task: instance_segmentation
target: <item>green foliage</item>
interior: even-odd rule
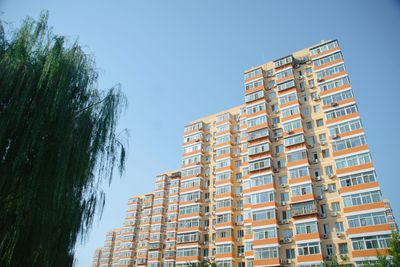
[[[400,244],[398,232],[394,231],[392,233],[389,251],[389,255],[391,256],[392,265],[398,267],[400,267]]]
[[[38,22],[27,18],[19,30],[6,35],[2,21],[0,24],[0,266],[72,266],[74,259],[74,247],[79,237],[84,238],[92,223],[95,212],[101,211],[105,201],[103,192],[99,188],[101,182],[111,180],[114,166],[118,166],[119,174],[123,172],[125,161],[125,148],[116,132],[116,124],[121,113],[126,108],[126,101],[118,86],[103,92],[96,89],[98,76],[93,59],[83,51],[77,43],[67,45],[64,37],[54,35],[48,27],[47,22],[48,14],[42,14]]]

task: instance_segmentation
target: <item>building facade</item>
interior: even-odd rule
[[[377,253],[387,255],[391,232],[397,229],[389,203],[383,200],[369,149],[341,50],[337,40],[330,40],[251,69],[244,73],[244,104],[192,122],[184,128],[182,168],[156,177],[155,190],[151,193],[131,198],[124,225],[114,237],[111,260],[106,261],[108,250],[95,251],[94,266],[118,266],[185,267],[189,263],[208,259],[214,261],[221,267],[268,266],[321,266],[323,262],[333,261],[359,266],[377,261]]]

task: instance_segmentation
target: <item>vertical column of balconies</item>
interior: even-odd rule
[[[148,254],[148,248],[150,237],[150,228],[151,224],[152,210],[154,194],[149,192],[148,194],[144,195],[141,215],[140,222],[139,234],[136,263],[137,266],[147,266]]]
[[[244,192],[243,205],[244,209],[245,245],[245,253],[246,261],[251,262],[252,260],[254,266],[279,265],[279,244],[277,231],[278,227],[276,213],[277,208],[276,201],[276,188],[273,176],[273,162],[272,158],[269,126],[268,122],[270,117],[268,111],[271,107],[266,98],[267,93],[267,89],[271,89],[269,85],[272,77],[264,78],[264,72],[261,68],[257,68],[245,73],[245,90],[247,136],[248,169],[249,175],[244,175]]]
[[[165,244],[165,248],[163,256],[164,267],[175,267],[176,251],[176,241],[178,225],[179,201],[180,182],[181,172],[176,172],[171,174],[170,179],[170,184],[168,198],[167,218],[166,229],[166,236],[167,238]]]
[[[128,208],[126,213],[126,217],[124,221],[124,226],[121,230],[121,240],[119,252],[119,266],[132,266],[135,264],[135,260],[137,244],[137,237],[139,230],[139,223],[140,217],[139,217],[141,209],[141,198],[137,197],[133,197],[128,200]]]
[[[100,266],[103,267],[111,267],[112,265],[112,261],[115,244],[116,233],[113,229],[112,231],[107,232],[106,237],[106,241],[105,239],[104,245],[101,252]]]
[[[148,245],[148,266],[155,267],[161,267],[163,256],[163,249],[166,237],[166,217],[167,205],[169,189],[169,177],[164,174],[156,177],[155,186],[154,197],[153,201],[151,222],[150,229],[150,237]]]
[[[318,89],[316,100],[321,102],[325,127],[329,136],[325,145],[331,152],[331,163],[326,170],[326,175],[331,181],[325,185],[324,191],[329,192],[333,185],[339,187],[340,209],[331,211],[335,221],[342,225],[335,230],[339,239],[337,252],[341,255],[344,261],[359,262],[376,260],[377,251],[381,254],[388,254],[387,246],[392,228],[388,220],[384,204],[366,140],[365,135],[349,81],[340,48],[337,41],[330,41],[310,49],[311,58]],[[347,236],[348,239],[340,240]],[[371,247],[369,244],[376,244]]]
[[[100,267],[101,255],[102,250],[101,248],[97,248],[95,251],[92,262],[92,267]]]
[[[120,254],[121,245],[122,237],[122,229],[119,228],[115,230],[115,236],[114,249],[112,257],[112,265],[110,266],[117,267],[119,266]]]
[[[184,135],[182,168],[181,177],[181,181],[179,191],[179,205],[178,224],[176,240],[176,266],[182,266],[190,262],[198,262],[201,258],[201,250],[202,224],[204,196],[202,190],[204,188],[206,157],[206,150],[207,142],[205,125],[203,122],[199,122],[185,127]]]
[[[228,112],[217,116],[214,129],[215,144],[213,159],[215,163],[214,178],[215,190],[213,210],[215,216],[213,219],[213,229],[215,232],[212,236],[215,246],[213,253],[218,264],[225,266],[230,266],[235,262],[239,262],[243,256],[238,253],[243,243],[238,236],[238,232],[242,230],[241,203],[242,196],[241,177],[240,167],[242,163],[240,156],[240,138],[239,113],[233,114]]]

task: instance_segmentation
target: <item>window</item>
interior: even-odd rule
[[[182,257],[195,256],[199,256],[199,248],[195,247],[191,248],[178,248],[176,254],[177,257]]]
[[[319,119],[317,120],[316,121],[316,126],[319,127],[323,126],[324,124],[323,119]]]
[[[253,127],[257,126],[261,124],[267,123],[267,116],[265,115],[251,119],[248,119],[247,122],[248,127]]]
[[[348,99],[353,98],[353,94],[351,89],[349,90],[343,91],[326,97],[322,98],[322,101],[324,105],[329,105]]]
[[[337,41],[333,41],[328,43],[327,43],[311,49],[310,50],[311,55],[315,55],[329,50],[335,48],[339,47],[338,43]]]
[[[283,83],[281,83],[277,85],[277,89],[278,91],[282,91],[293,87],[295,86],[295,84],[294,80],[291,80]]]
[[[299,244],[298,247],[298,254],[302,256],[305,255],[309,255],[320,254],[320,244],[317,242],[313,242],[311,243],[307,243]]]
[[[264,175],[254,177],[251,177],[251,187],[254,187],[263,185],[268,184],[272,184],[273,182],[273,178],[272,174],[268,174]]]
[[[342,86],[343,86],[350,83],[349,78],[346,76],[321,84],[320,83],[319,89],[321,92],[325,91]]]
[[[323,158],[326,158],[330,156],[330,152],[329,149],[324,149],[323,151],[322,149],[322,154]]]
[[[222,245],[217,245],[216,248],[216,253],[219,254],[225,254],[232,253],[233,249],[233,245],[229,244],[220,244]]]
[[[320,105],[316,105],[312,107],[314,108],[313,109],[314,113],[317,113],[321,111]]]
[[[308,121],[307,123],[306,121],[306,126],[307,130],[311,130],[313,128],[312,121]]]
[[[196,204],[198,205],[194,205],[188,206],[180,207],[179,214],[182,215],[194,213],[198,213],[200,210],[200,205]]]
[[[286,147],[289,146],[295,145],[297,144],[304,143],[304,138],[303,134],[299,134],[301,135],[295,135],[284,139],[284,144]]]
[[[333,254],[333,245],[331,244],[327,244],[326,247],[326,252],[328,256],[334,255]]]
[[[220,160],[216,162],[216,168],[222,168],[227,167],[231,165],[231,160],[229,159],[222,159],[224,160]]]
[[[320,66],[327,63],[340,59],[342,59],[342,55],[341,52],[336,52],[336,53],[329,55],[325,57],[323,57],[313,61],[313,65],[316,67]]]
[[[246,112],[248,115],[252,115],[251,114],[259,112],[263,110],[266,110],[266,104],[264,103],[260,103],[262,104],[258,104],[251,106],[247,107]]]
[[[267,209],[265,210],[261,210],[253,211],[252,215],[253,219],[253,221],[257,221],[264,220],[274,219],[275,217],[275,210],[273,209]]]
[[[295,129],[303,128],[302,127],[302,125],[301,120],[293,120],[295,121],[291,121],[283,124],[283,128],[285,132],[289,132]]]
[[[274,61],[274,67],[277,68],[278,68],[285,65],[289,64],[293,62],[293,58],[290,54],[290,56],[288,56],[284,58]]]
[[[375,213],[370,213],[358,215],[350,216],[347,218],[348,222],[350,228],[357,228],[367,226],[371,226],[375,225],[386,224],[388,223],[386,213],[384,212],[373,212]]]
[[[296,224],[296,234],[306,234],[311,233],[318,232],[317,222],[315,221],[313,222],[309,222]]]
[[[296,168],[294,169],[290,169],[288,170],[289,174],[289,177],[292,179],[301,178],[299,177],[309,176],[309,168],[307,166],[303,166],[303,167]]]
[[[270,144],[268,143],[263,143],[261,144],[256,144],[258,145],[248,147],[248,155],[255,155],[261,153],[267,152],[270,151]]]
[[[358,118],[357,120],[354,120],[338,124],[334,126],[329,127],[329,133],[331,137],[333,137],[342,133],[344,133],[348,132],[362,128],[361,122]]]
[[[376,181],[376,176],[374,171],[367,171],[369,172],[364,172],[346,176],[340,177],[340,183],[342,187],[354,186],[355,185],[367,183]]]
[[[380,202],[382,201],[381,192],[378,190],[374,191],[361,193],[345,196],[343,198],[344,202],[344,206],[347,207],[357,206],[365,204]]]
[[[246,95],[245,97],[245,101],[246,103],[249,102],[259,99],[264,97],[264,90],[262,90]]]
[[[354,250],[361,250],[374,249],[388,248],[390,245],[390,235],[379,235],[377,236],[372,236],[356,238],[352,239],[352,245]]]
[[[332,211],[335,212],[340,212],[340,203],[338,202],[333,202],[331,203],[332,209]]]
[[[286,249],[286,259],[294,259],[296,257],[295,254],[295,250],[293,249]]]
[[[265,228],[253,229],[253,239],[255,240],[259,240],[273,238],[277,237],[277,229],[273,227],[269,227],[271,228]]]
[[[264,79],[258,79],[260,80],[253,81],[245,84],[245,89],[248,90],[254,89],[256,88],[264,85],[263,80]]]
[[[340,243],[339,246],[339,250],[340,254],[347,254],[348,252],[348,247],[347,243]]]
[[[336,228],[336,232],[339,233],[343,233],[344,231],[344,226],[343,222],[336,222],[335,224]]]
[[[310,194],[312,194],[312,188],[311,184],[301,184],[303,185],[292,186],[291,189],[292,196],[300,196]]]
[[[255,161],[249,163],[249,169],[250,171],[254,171],[263,169],[271,167],[271,159],[269,158],[265,158],[267,159],[263,159]]]
[[[371,158],[369,153],[361,153],[363,154],[359,154],[342,158],[335,161],[336,163],[336,168],[339,169],[345,168],[348,167],[355,166],[363,164],[370,163],[371,162]]]
[[[297,100],[297,96],[296,92],[295,92],[282,96],[279,97],[279,104],[282,105],[287,103],[293,101]]]
[[[300,110],[298,105],[288,108],[284,109],[282,109],[282,115],[281,113],[282,118],[284,118],[289,117],[293,115],[301,113],[300,112]]]
[[[265,137],[269,135],[268,128],[263,128],[265,129],[259,129],[261,130],[254,131],[248,134],[248,140],[254,140],[260,138]]]
[[[268,247],[266,248],[255,248],[254,251],[255,259],[260,260],[258,259],[263,259],[278,258],[278,247]]]
[[[289,153],[287,154],[287,158],[288,162],[291,162],[299,160],[306,159],[307,157],[307,152],[304,150],[300,151],[298,151]]]
[[[245,74],[244,75],[244,80],[246,80],[257,77],[258,76],[262,75],[262,69],[260,68],[258,69],[256,69],[249,72]]]
[[[287,69],[286,69],[277,73],[276,74],[276,79],[282,79],[293,75],[293,69],[291,68]]]
[[[337,109],[334,110],[326,113],[326,117],[328,120],[331,119],[337,118],[355,113],[357,112],[357,108],[356,105],[351,105],[349,106]]]
[[[331,143],[334,151],[339,151],[352,148],[361,146],[366,144],[366,139],[364,135],[359,135],[361,136],[357,136],[345,139]]]
[[[318,80],[323,79],[331,75],[337,74],[337,73],[345,71],[345,69],[344,64],[340,64],[320,71],[316,73],[317,77]]]
[[[199,233],[197,232],[189,232],[191,233],[187,233],[177,234],[177,243],[195,242],[199,240]]]
[[[274,201],[275,198],[274,193],[273,191],[267,191],[269,192],[253,193],[251,196],[251,203],[254,204],[260,204]]]

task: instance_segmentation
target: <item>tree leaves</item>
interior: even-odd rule
[[[37,22],[31,19],[26,19],[21,28],[10,35],[6,34],[2,23],[0,23],[0,228],[0,266],[71,266],[74,260],[73,249],[79,236],[84,237],[92,223],[95,212],[104,206],[104,194],[98,186],[104,181],[110,182],[116,165],[120,174],[123,172],[126,154],[124,145],[127,141],[116,135],[116,125],[121,113],[126,107],[126,100],[119,85],[107,91],[101,91],[96,88],[98,75],[96,71],[93,58],[85,53],[77,43],[67,46],[64,37],[54,35],[47,25],[48,13],[43,13]]]

